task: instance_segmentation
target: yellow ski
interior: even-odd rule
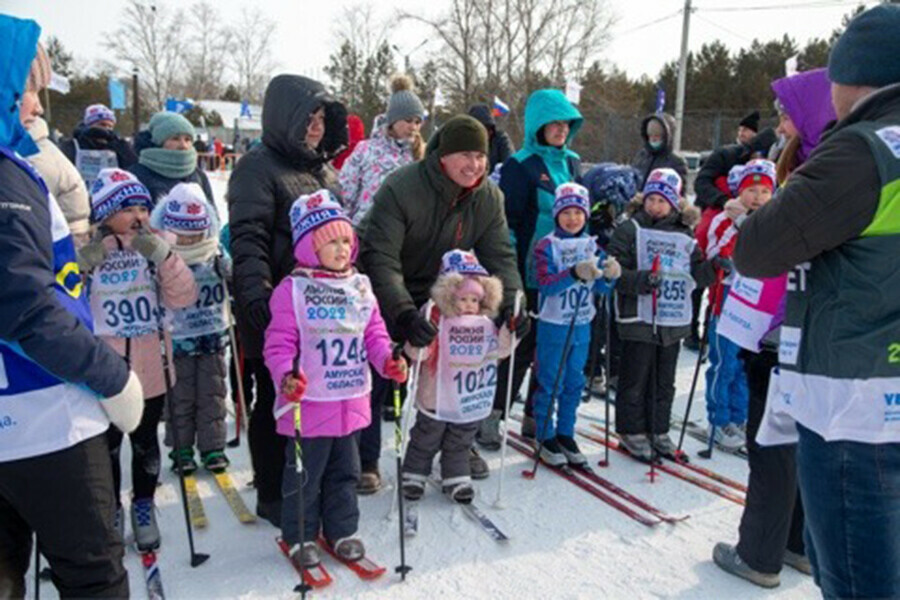
[[[208,525],[208,521],[199,493],[196,478],[192,475],[186,475],[184,479],[188,505],[193,527],[199,529],[204,528]]]
[[[214,473],[215,480],[219,488],[222,492],[228,504],[235,515],[241,523],[248,524],[256,522],[256,516],[249,511],[245,503],[237,490],[232,478],[228,473]]]

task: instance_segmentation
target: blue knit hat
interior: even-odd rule
[[[617,215],[621,212],[638,191],[640,182],[640,173],[631,166],[608,162],[598,164],[593,167],[584,175],[583,182],[589,191],[592,204],[592,212],[600,206],[609,204],[614,207]]]
[[[830,55],[828,67],[828,78],[834,83],[853,86],[881,87],[900,82],[900,19],[900,5],[892,4],[880,4],[862,13],[853,19],[833,47]]]
[[[99,223],[121,210],[133,206],[144,206],[149,211],[153,209],[153,203],[149,191],[135,176],[128,172],[117,168],[107,168],[100,171],[91,189],[91,215],[90,220],[92,224]]]
[[[653,194],[657,194],[663,197],[672,205],[675,210],[679,210],[679,203],[681,198],[682,188],[682,180],[680,176],[674,169],[668,168],[661,168],[659,169],[654,169],[650,174],[644,186],[643,191],[644,197]]]
[[[176,135],[182,134],[189,135],[193,141],[196,135],[194,126],[182,115],[172,112],[160,112],[153,115],[148,125],[153,144],[160,148],[166,140]]]
[[[564,183],[557,187],[555,193],[555,199],[552,209],[552,214],[554,222],[563,210],[574,207],[580,209],[584,214],[587,220],[590,216],[590,196],[586,187],[576,183]]]

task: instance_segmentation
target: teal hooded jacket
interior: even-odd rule
[[[566,98],[562,91],[554,89],[542,89],[534,92],[528,99],[525,110],[525,135],[522,149],[507,160],[502,167],[500,177],[500,188],[504,192],[506,214],[513,244],[516,249],[518,266],[528,289],[538,289],[533,258],[533,248],[537,241],[552,231],[554,227],[552,211],[556,187],[561,184],[580,180],[580,157],[568,148],[582,125],[583,117],[576,107]],[[555,121],[566,121],[570,123],[570,131],[565,145],[560,148],[541,143],[543,126]]]

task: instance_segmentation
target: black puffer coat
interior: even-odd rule
[[[89,150],[110,150],[116,153],[119,168],[126,169],[137,163],[139,157],[128,142],[120,137],[115,131],[94,127],[87,127],[82,124],[77,126],[71,138],[63,140],[60,145],[60,149],[73,164],[77,164],[76,159],[77,151],[76,140],[79,148]]]
[[[640,175],[640,184],[642,188],[649,175],[654,169],[665,168],[673,168],[685,181],[687,174],[687,164],[683,158],[673,152],[675,120],[671,115],[664,113],[660,115],[655,114],[647,116],[641,123],[641,134],[644,144],[633,159],[631,166],[637,169]],[[664,132],[664,138],[662,147],[656,150],[650,147],[647,130],[649,123],[654,120],[661,122]]]
[[[233,264],[234,293],[237,304],[238,325],[248,359],[261,357],[264,331],[253,328],[241,316],[252,303],[260,301],[268,302],[274,287],[293,270],[294,263],[289,213],[291,205],[300,196],[326,187],[338,195],[339,187],[335,171],[327,164],[347,143],[346,108],[329,95],[320,83],[304,77],[292,75],[279,75],[272,79],[267,88],[264,101],[262,142],[239,160],[230,179],[227,195]],[[304,142],[310,115],[322,106],[325,110],[325,135],[317,150],[310,150]]]

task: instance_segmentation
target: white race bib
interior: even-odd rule
[[[492,411],[497,379],[497,363],[499,356],[499,341],[494,323],[488,317],[471,315],[440,319],[439,327],[435,415],[438,420],[454,423],[468,423],[484,420]]]
[[[541,296],[539,320],[549,323],[565,325],[569,324],[574,313],[577,309],[576,325],[582,325],[592,322],[595,313],[595,309],[591,292],[585,293],[586,284],[577,281],[575,284],[556,294],[548,296]],[[550,236],[551,242],[552,259],[561,271],[568,269],[585,260],[596,259],[597,248],[595,239],[591,237],[570,238],[566,239]]]
[[[157,290],[148,262],[141,254],[128,249],[110,251],[104,262],[93,271],[90,284],[90,301],[96,335],[124,338],[133,338],[156,333],[159,326],[159,321],[165,313],[160,308],[157,301]]]
[[[174,340],[199,337],[205,335],[224,332],[227,328],[224,282],[211,263],[205,263],[190,266],[198,289],[198,299],[194,305],[173,311],[173,327],[172,336]]]
[[[657,293],[656,324],[660,326],[684,326],[690,324],[692,317],[692,307],[691,294],[695,287],[695,283],[690,273],[692,252],[696,243],[694,239],[684,233],[660,231],[641,228],[635,221],[637,250],[637,270],[651,270],[655,257],[660,255],[660,272],[662,283]],[[638,320],[650,324],[654,322],[652,293],[638,296]]]
[[[101,170],[107,168],[118,168],[118,161],[116,153],[111,150],[89,150],[80,148],[76,140],[75,143],[76,152],[75,163],[76,168],[86,183],[89,191]]]

